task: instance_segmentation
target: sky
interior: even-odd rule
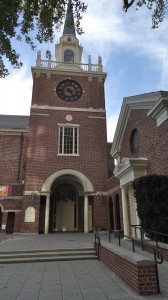
[[[133,5],[126,14],[122,9],[122,0],[86,0],[85,2],[88,6],[87,11],[84,15],[81,23],[84,33],[82,36],[77,36],[83,47],[83,63],[88,63],[88,55],[91,55],[92,64],[97,64],[99,54],[102,58],[103,66],[103,71],[108,73],[105,84],[106,111],[107,119],[107,132],[108,142],[112,142],[123,99],[124,97],[163,90],[168,90],[168,19],[161,23],[158,29],[151,29],[151,12],[144,7],[138,10]],[[10,69],[10,75],[5,79],[0,79],[0,89],[1,93],[0,100],[0,114],[19,115],[29,115],[30,111],[32,88],[31,66],[35,66],[36,58],[36,52],[32,51],[29,46],[24,41],[20,42],[14,42],[14,46],[20,54],[20,58],[24,64],[20,70],[16,69]],[[55,33],[55,41],[52,45],[46,44],[37,44],[37,50],[42,50],[42,58],[45,59],[45,51],[49,49],[53,55],[54,61],[54,47],[62,33],[62,31]]]

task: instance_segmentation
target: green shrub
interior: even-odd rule
[[[168,177],[166,176],[152,174],[154,175],[149,175],[145,176],[135,179],[133,183],[134,195],[136,199],[137,205],[137,212],[140,219],[142,228],[159,232],[168,234]],[[151,233],[147,236],[152,239],[155,236]],[[168,241],[165,237],[164,242]]]

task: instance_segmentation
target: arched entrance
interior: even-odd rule
[[[50,202],[50,221],[49,230],[50,232],[61,231],[77,231],[78,229],[78,195],[76,190],[72,185],[66,184],[62,184],[55,189],[53,190]]]
[[[42,187],[41,194],[47,196],[41,196],[40,212],[39,223],[39,233],[57,232],[60,231],[81,231],[87,232],[92,229],[92,202],[93,187],[89,179],[82,173],[78,171],[69,169],[60,170],[52,174],[47,178]]]

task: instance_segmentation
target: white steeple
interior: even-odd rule
[[[68,4],[66,17],[64,27],[63,34],[61,38],[59,39],[59,43],[55,45],[55,49],[56,61],[59,62],[71,63],[80,64],[81,62],[83,48],[80,44],[79,46],[79,41],[76,37],[74,22],[73,12],[73,8],[72,4],[70,0]]]

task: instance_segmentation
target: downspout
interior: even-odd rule
[[[22,131],[21,135],[20,144],[20,152],[19,159],[18,170],[17,183],[19,183],[20,173],[21,162],[22,156],[23,141],[24,138],[23,133]]]

